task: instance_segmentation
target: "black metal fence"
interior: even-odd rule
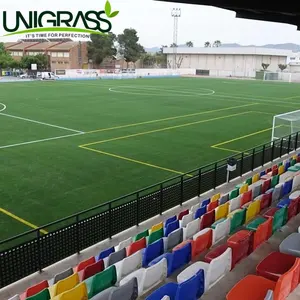
[[[227,158],[216,162],[163,182],[151,186],[71,216],[0,242],[0,288],[5,286],[46,267],[99,242],[155,216],[192,198],[198,196],[227,182]],[[273,142],[262,145],[233,156],[237,161],[237,169],[230,173],[230,179],[238,177],[299,148],[298,132]]]

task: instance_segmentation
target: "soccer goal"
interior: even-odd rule
[[[273,118],[272,134],[272,138],[271,142],[275,141],[282,138],[287,139],[289,135],[292,135],[292,138],[290,140],[291,143],[294,144],[297,132],[300,131],[300,110],[296,110],[298,111],[294,111],[277,115],[276,114]]]

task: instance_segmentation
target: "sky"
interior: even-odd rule
[[[293,43],[300,44],[300,32],[292,25],[236,18],[234,12],[213,7],[207,6],[168,3],[150,0],[110,0],[113,10],[120,10],[119,15],[112,19],[112,32],[119,34],[126,28],[132,28],[136,29],[140,38],[140,42],[145,48],[154,47],[159,47],[162,45],[170,45],[173,41],[173,20],[171,16],[171,12],[172,8],[181,8],[181,14],[178,25],[178,44],[184,44],[188,41],[192,41],[195,47],[202,47],[206,41],[212,42],[219,39],[222,43],[238,43],[242,45],[246,45],[253,44],[257,45],[285,43]],[[66,0],[62,1],[56,0],[49,1],[31,0],[15,0],[1,2],[1,10],[8,12],[10,19],[14,22],[13,15],[17,9],[24,13],[30,10],[36,10],[40,12],[44,10],[68,10],[72,12],[94,10],[101,10],[104,8],[105,0]],[[0,42],[14,41],[24,36],[2,38],[5,33],[0,23]]]

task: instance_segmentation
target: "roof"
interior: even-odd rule
[[[293,51],[291,50],[271,49],[267,48],[255,47],[237,47],[233,48],[221,47],[200,47],[202,48],[194,47],[177,47],[177,54],[220,54],[225,55],[223,54],[240,55],[266,55],[279,56],[283,56],[287,57],[293,55]],[[173,54],[173,48],[169,47],[163,49],[163,53],[168,54]]]
[[[5,44],[4,42],[4,47],[7,48],[8,48],[19,43],[20,42],[6,42]]]
[[[59,43],[55,42],[44,42],[42,43],[41,43],[34,45],[29,48],[29,50],[39,50],[44,51],[48,49],[48,48],[56,45],[57,44]]]
[[[64,51],[69,50],[76,46],[78,46],[79,42],[75,42],[71,41],[73,42],[67,42],[59,44],[55,46],[48,50],[54,51],[55,49],[55,51],[59,50]]]
[[[300,9],[299,5],[295,5],[296,2],[291,0],[287,0],[283,3],[279,2],[274,2],[270,3],[267,1],[254,1],[246,0],[242,1],[230,0],[155,0],[160,1],[175,3],[183,3],[213,6],[234,11],[236,12],[236,17],[241,18],[253,19],[267,21],[286,23],[297,26],[299,31],[300,27]]]
[[[23,50],[27,48],[36,44],[36,42],[21,42],[23,43],[16,44],[10,47],[9,50]]]

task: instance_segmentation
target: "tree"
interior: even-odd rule
[[[214,40],[213,47],[220,47],[221,45],[221,41],[220,40],[216,40],[215,42]]]
[[[193,42],[192,41],[188,41],[187,43],[186,41],[186,46],[189,47],[193,47]]]
[[[267,68],[268,68],[270,64],[262,63],[262,66],[263,70],[267,70]]]
[[[151,67],[156,63],[156,59],[155,55],[148,53],[144,53],[143,55],[142,53],[141,60],[144,68],[145,66],[147,67]]]
[[[32,64],[37,64],[37,69],[40,70],[45,70],[49,69],[49,60],[47,55],[43,54],[37,54],[39,55],[31,56],[27,55],[22,57],[20,64],[21,68],[29,70],[30,69]]]
[[[145,53],[144,47],[138,43],[139,39],[137,35],[137,31],[132,28],[128,28],[130,29],[125,29],[122,34],[119,34],[117,39],[119,46],[119,52],[124,58],[126,62],[126,63],[131,62],[135,63],[139,58],[141,58],[142,54]]]
[[[0,69],[3,68],[11,68],[15,61],[11,56],[9,52],[7,52],[3,43],[0,43]]]
[[[116,55],[117,54],[117,50],[114,44],[116,41],[116,35],[112,33],[110,33],[106,35],[102,35],[92,34],[91,37],[91,42],[88,43],[88,58],[92,60],[94,64],[100,65],[106,57],[112,57]]]
[[[282,71],[286,69],[287,67],[287,65],[285,64],[278,64],[279,69]]]
[[[169,46],[165,45],[162,45],[158,53],[163,54],[163,48],[167,48]]]
[[[175,43],[173,43],[169,46],[172,47],[170,48],[177,47],[179,46]]]
[[[211,47],[211,43],[208,41],[206,42],[205,42],[204,46],[207,47]]]

